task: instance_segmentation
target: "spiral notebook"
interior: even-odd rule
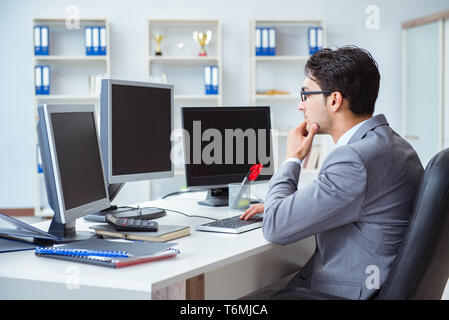
[[[71,249],[69,248],[56,248],[38,247],[35,251],[35,256],[57,259],[81,263],[91,264],[96,265],[114,268],[121,268],[144,263],[170,258],[177,256],[181,252],[177,249],[172,248],[147,256],[134,256],[126,251],[100,250]]]

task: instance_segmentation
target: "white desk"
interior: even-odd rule
[[[263,237],[261,229],[255,230],[237,235],[196,231],[194,226],[211,220],[199,218],[191,218],[168,211],[166,216],[157,220],[162,224],[178,224],[191,226],[191,235],[186,237],[173,240],[181,253],[177,258],[128,267],[123,269],[113,269],[58,260],[46,259],[34,256],[34,251],[25,251],[0,254],[0,299],[165,299],[170,298],[183,299],[187,298],[224,299],[235,299],[269,284],[298,270],[313,253],[315,246],[314,238],[309,238],[287,246],[281,246],[269,243]],[[240,214],[227,208],[214,208],[196,205],[198,197],[195,193],[140,204],[143,206],[153,206],[181,211],[187,214],[223,218]],[[79,218],[77,222],[77,230],[87,230],[91,223]],[[43,229],[48,228],[49,222],[36,225]]]

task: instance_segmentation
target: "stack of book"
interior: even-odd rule
[[[158,230],[154,232],[128,231],[118,231],[114,229],[110,226],[106,224],[102,224],[89,227],[89,228],[94,230],[96,234],[109,237],[140,241],[144,241],[163,242],[168,241],[190,235],[190,227],[186,226],[170,225],[158,225]]]

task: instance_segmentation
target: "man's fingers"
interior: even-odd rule
[[[240,218],[240,219],[244,220],[248,220],[249,219],[256,214],[264,211],[264,205],[262,204],[257,204],[252,206],[245,211]]]
[[[314,124],[311,126],[311,130],[308,132],[307,139],[312,140],[313,140],[313,139],[315,135],[318,131],[319,130],[319,126],[318,124]]]

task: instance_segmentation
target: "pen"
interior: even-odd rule
[[[237,196],[234,201],[232,205],[233,208],[236,208],[240,199],[243,195],[249,185],[252,181],[256,180],[260,173],[264,165],[260,164],[254,164],[250,169],[248,173],[243,180],[241,184],[241,187]]]

